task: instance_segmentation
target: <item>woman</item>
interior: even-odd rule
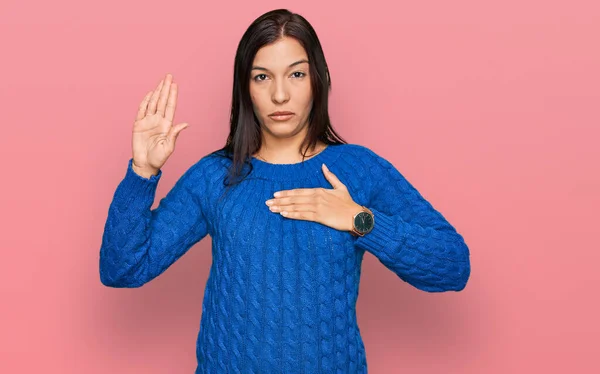
[[[111,202],[100,252],[100,275],[102,283],[111,287],[139,287],[161,274],[193,245],[209,234],[212,239],[212,264],[204,295],[197,346],[197,373],[251,372],[256,373],[367,373],[367,362],[355,312],[363,256],[366,250],[404,281],[426,292],[459,291],[465,287],[470,274],[469,250],[460,234],[434,209],[391,163],[364,146],[344,142],[332,128],[328,114],[328,95],[331,85],[326,61],[315,31],[303,17],[282,9],[263,14],[250,26],[241,39],[235,59],[230,133],[225,146],[201,158],[185,172],[155,210],[151,210],[162,167],[174,149],[176,139],[187,123],[172,125],[178,89],[170,74],[141,103],[133,131],[133,156]]]

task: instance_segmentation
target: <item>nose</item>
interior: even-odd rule
[[[276,80],[274,86],[273,84],[274,90],[274,91],[272,95],[273,101],[277,103],[283,103],[289,100],[289,92],[286,86],[286,82],[283,80]]]

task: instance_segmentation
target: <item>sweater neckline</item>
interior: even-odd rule
[[[250,177],[255,176],[263,179],[274,180],[299,180],[314,177],[323,172],[321,166],[323,163],[329,166],[334,163],[340,153],[340,148],[341,144],[329,144],[321,151],[315,155],[302,161],[295,163],[289,163],[277,164],[264,161],[251,155],[250,161],[253,168]]]

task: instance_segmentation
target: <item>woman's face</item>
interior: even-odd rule
[[[254,112],[260,123],[262,129],[277,138],[285,138],[294,136],[305,129],[312,106],[312,92],[309,73],[309,64],[306,52],[296,39],[285,37],[285,38],[259,49],[254,59],[250,77],[250,94],[253,102]],[[271,115],[278,111],[294,113],[286,118],[278,118]]]

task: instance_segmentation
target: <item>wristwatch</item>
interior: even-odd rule
[[[355,236],[363,236],[368,233],[373,229],[374,225],[374,216],[371,210],[362,205],[363,210],[354,215],[353,220],[353,226],[350,233]]]

